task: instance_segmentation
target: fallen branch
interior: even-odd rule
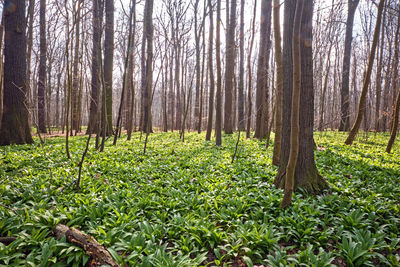
[[[8,245],[17,239],[16,237],[8,236],[6,237],[0,237],[0,243],[4,243],[2,244]]]
[[[65,235],[67,242],[71,243],[80,247],[92,258],[91,266],[96,266],[109,265],[112,267],[118,267],[118,264],[113,258],[106,248],[97,242],[93,237],[86,234],[72,227],[70,228],[67,226],[62,224],[58,224],[53,231],[57,238],[60,239]]]

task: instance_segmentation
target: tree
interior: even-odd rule
[[[2,126],[0,130],[0,145],[19,144],[31,143],[33,142],[28,121],[28,112],[26,102],[26,70],[27,66],[26,59],[26,39],[25,30],[26,26],[25,19],[25,0],[7,0],[4,4],[8,7],[5,12],[4,17],[5,36],[4,57],[4,110],[2,120]]]
[[[241,0],[240,19],[240,31],[239,35],[240,43],[240,53],[239,58],[240,56],[239,69],[239,75],[238,96],[238,125],[239,131],[244,131],[245,129],[244,112],[244,17],[245,1]]]
[[[281,155],[278,173],[275,179],[274,183],[277,187],[285,189],[286,195],[285,199],[282,203],[282,208],[291,203],[289,200],[290,191],[294,192],[298,188],[302,188],[312,194],[320,193],[329,186],[327,183],[319,174],[315,164],[313,140],[314,112],[314,101],[312,44],[312,24],[313,0],[304,0],[304,5],[301,18],[300,39],[300,58],[301,62],[300,73],[300,94],[298,114],[299,115],[298,148],[298,154],[294,169],[294,175],[288,186],[286,184],[287,180],[288,168],[292,168],[293,164],[288,165],[291,150],[292,140],[296,140],[295,135],[292,135],[292,118],[293,118],[296,125],[296,114],[292,117],[292,94],[294,85],[299,86],[298,76],[296,76],[297,81],[295,84],[293,67],[298,67],[298,62],[294,65],[295,57],[295,48],[291,45],[298,43],[293,41],[294,31],[293,31],[296,6],[297,1],[291,0],[286,0],[284,7],[284,21],[283,48],[282,52],[284,69],[283,72],[285,78],[283,84],[283,110],[285,110],[282,117],[282,136]],[[293,162],[295,154],[291,154],[292,160]],[[295,93],[293,96],[298,97]],[[293,103],[297,104],[294,99]]]
[[[214,29],[213,12],[213,8],[212,1],[208,0],[208,5],[210,10],[209,13],[209,21],[210,19],[209,28],[209,42],[208,61],[208,65],[210,81],[209,105],[208,116],[207,130],[206,135],[206,140],[210,140],[211,138],[212,126],[213,122],[214,100],[214,94],[215,88],[213,68],[213,33]],[[217,22],[217,28],[218,26],[218,20]],[[218,2],[221,0],[217,0]]]
[[[47,56],[46,31],[46,0],[40,0],[40,52],[39,73],[39,77],[37,90],[38,100],[37,98],[38,112],[38,130],[42,133],[46,133],[46,124],[45,113],[46,115],[45,108],[45,98],[46,76],[46,60]]]
[[[142,83],[144,93],[143,100],[144,98],[143,111],[143,123],[142,128],[145,133],[150,133],[151,129],[151,101],[152,77],[153,49],[153,27],[152,23],[153,5],[153,0],[146,0],[145,5],[145,10],[144,31],[146,50],[145,75],[145,79]]]
[[[221,56],[221,50],[220,45],[221,47],[220,36],[220,27],[222,22],[221,19],[221,0],[217,0],[217,15],[216,38],[216,57],[217,77],[217,81],[216,104],[216,121],[215,125],[216,139],[216,145],[218,146],[222,144],[222,135],[221,137],[222,131],[222,79]],[[212,68],[209,68],[209,71],[212,72]]]
[[[236,0],[231,0],[230,9],[230,15],[227,35],[226,48],[225,76],[225,97],[224,120],[224,129],[225,133],[229,134],[233,134],[233,123],[232,119],[233,107],[233,90],[234,86],[233,82],[234,76],[234,66],[236,50],[235,47],[235,39],[236,17]]]
[[[71,130],[75,130],[76,134],[80,129],[79,124],[80,120],[79,115],[80,105],[79,91],[80,93],[80,76],[79,69],[80,47],[80,35],[81,13],[81,8],[82,0],[78,0],[76,10],[74,4],[75,18],[75,24],[74,22],[75,30],[75,45],[74,49],[73,68],[72,96],[72,113]]]
[[[101,40],[102,18],[103,10],[102,5],[102,1],[98,0],[93,0],[92,8],[93,16],[92,14],[93,35],[92,40],[93,44],[92,48],[91,81],[91,90],[90,101],[89,118],[87,132],[89,134],[97,132],[99,128],[98,122],[98,118],[97,114],[99,110],[98,104],[100,103],[100,94],[101,84],[100,77],[99,64],[101,64]]]
[[[106,16],[105,23],[105,29],[104,52],[104,64],[103,71],[104,69],[105,97],[105,105],[106,123],[106,135],[111,135],[112,131],[112,105],[113,71],[114,45],[114,0],[105,0],[105,12]]]
[[[268,124],[268,114],[266,114],[268,111],[268,69],[270,46],[271,24],[272,0],[262,0],[261,5],[260,33],[260,41],[258,59],[257,67],[256,112],[256,124],[255,135],[254,137],[262,139],[266,132],[266,128]]]
[[[367,69],[366,71],[362,89],[360,98],[358,106],[357,116],[355,121],[345,142],[345,144],[350,145],[353,143],[355,137],[358,132],[363,118],[367,93],[370,82],[372,69],[373,67],[375,57],[376,49],[379,39],[380,30],[381,26],[382,14],[385,0],[380,0],[378,7],[378,13],[374,33],[370,54]]]
[[[275,131],[275,135],[273,155],[273,164],[279,167],[282,132],[282,105],[283,83],[283,74],[282,55],[280,23],[280,5],[279,0],[274,0],[273,16],[275,45],[275,50],[276,72],[276,98]]]
[[[355,12],[359,3],[359,0],[348,0],[348,12],[346,25],[345,44],[343,61],[342,72],[341,97],[341,118],[339,130],[342,131],[348,131],[350,127],[349,121],[350,107],[349,88],[350,66],[352,39],[353,25]]]

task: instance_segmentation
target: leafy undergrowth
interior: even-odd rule
[[[277,169],[271,165],[272,147],[265,151],[265,144],[255,140],[241,140],[236,161],[230,164],[237,135],[224,136],[224,145],[218,149],[213,142],[204,142],[204,134],[188,133],[185,143],[180,142],[178,133],[157,133],[150,136],[146,155],[142,154],[143,146],[137,133],[131,141],[120,141],[116,147],[107,142],[104,153],[94,151],[92,143],[84,165],[81,192],[75,193],[72,183],[77,177],[78,165],[86,137],[74,137],[71,141],[72,161],[65,157],[64,138],[48,138],[44,146],[31,145],[0,147],[0,236],[16,236],[17,240],[7,246],[0,243],[0,265],[13,266],[83,266],[89,261],[83,250],[53,236],[52,230],[58,222],[73,226],[91,235],[106,247],[118,262],[127,266],[253,266],[400,266],[400,146],[395,146],[393,155],[383,152],[389,135],[370,136],[368,140],[361,139],[352,147],[343,145],[346,135],[338,133],[316,133],[315,138],[319,147],[316,152],[317,164],[320,172],[330,183],[331,191],[321,196],[309,196],[303,192],[297,192],[294,197],[294,204],[286,210],[278,209],[283,192],[271,185]]]

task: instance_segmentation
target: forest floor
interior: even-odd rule
[[[63,137],[46,138],[44,146],[33,145],[0,147],[0,237],[15,236],[16,240],[7,246],[0,242],[0,266],[82,266],[88,263],[89,258],[81,248],[55,238],[52,231],[58,223],[73,226],[92,236],[107,248],[116,261],[125,266],[315,266],[399,266],[400,256],[400,145],[396,144],[391,155],[384,152],[388,134],[371,135],[367,138],[362,134],[353,146],[344,146],[345,134],[333,132],[315,133],[317,166],[321,174],[328,180],[331,189],[322,196],[310,196],[303,192],[295,192],[292,206],[282,211],[279,207],[283,192],[271,185],[277,170],[271,165],[272,145],[265,151],[265,142],[241,139],[235,161],[231,163],[237,135],[223,136],[223,146],[217,148],[213,142],[204,142],[205,134],[187,133],[185,143],[179,141],[179,133],[158,133],[150,135],[146,155],[143,154],[143,139],[136,133],[130,142],[123,137],[114,147],[108,139],[104,152],[100,153],[94,150],[92,141],[83,166],[81,190],[75,193],[73,183],[78,177],[78,164],[85,146],[86,136],[70,137],[71,161],[65,155],[65,141]]]

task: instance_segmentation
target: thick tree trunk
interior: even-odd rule
[[[18,144],[33,143],[28,122],[28,113],[26,99],[26,70],[27,66],[26,59],[26,41],[25,30],[26,26],[25,19],[25,0],[6,0],[5,5],[13,8],[7,8],[4,17],[5,37],[4,56],[4,110],[2,118],[2,126],[0,130],[0,145]]]
[[[208,5],[210,10],[209,13],[210,22],[209,25],[209,40],[208,61],[208,66],[209,72],[210,84],[209,105],[208,116],[208,120],[206,136],[206,140],[210,140],[211,139],[211,135],[213,122],[214,100],[214,92],[215,90],[214,85],[215,87],[213,68],[213,35],[214,27],[213,12],[213,8],[212,1],[208,0]],[[217,5],[220,5],[220,0],[217,0]],[[217,22],[217,28],[218,26],[218,20]]]
[[[38,103],[37,101],[38,109],[38,130],[42,133],[46,133],[46,116],[45,101],[46,79],[46,61],[47,55],[46,32],[46,0],[40,0],[40,52],[39,71],[38,88],[37,86],[38,92]]]
[[[279,166],[282,135],[282,108],[283,86],[283,76],[282,53],[281,41],[280,18],[280,5],[279,0],[274,0],[273,17],[274,26],[275,50],[276,72],[276,104],[275,131],[275,135],[273,155],[273,163],[275,166]]]
[[[348,131],[350,128],[349,118],[350,114],[350,106],[349,89],[350,65],[351,53],[352,39],[353,25],[355,12],[359,2],[359,0],[348,0],[348,12],[346,26],[345,44],[342,71],[341,99],[341,120],[339,130],[342,131]]]
[[[300,39],[301,59],[301,86],[299,116],[299,151],[294,174],[294,178],[293,191],[297,188],[302,188],[311,193],[315,194],[320,193],[329,186],[327,183],[319,174],[315,164],[313,140],[314,112],[313,64],[312,63],[312,20],[313,4],[312,0],[304,0],[304,4],[302,16]],[[284,67],[283,72],[285,78],[283,84],[283,110],[284,110],[282,122],[282,140],[280,164],[277,176],[274,183],[277,187],[285,188],[286,176],[286,169],[290,152],[291,121],[290,112],[292,108],[292,91],[293,83],[293,69]],[[284,19],[283,52],[283,66],[293,66],[292,61],[292,53],[291,48],[293,23],[296,1],[292,0],[285,1]]]
[[[264,138],[266,132],[265,130],[268,124],[264,125],[265,121],[269,122],[268,121],[268,114],[264,114],[268,112],[268,73],[270,44],[271,26],[272,0],[262,0],[261,9],[260,36],[260,41],[258,58],[257,69],[257,80],[256,103],[256,122],[255,137],[260,139]]]
[[[224,129],[225,133],[229,134],[233,134],[233,122],[232,118],[233,114],[233,96],[234,86],[233,81],[236,49],[235,48],[235,40],[236,18],[236,0],[231,0],[230,11],[230,17],[228,27],[227,39],[226,44],[226,51],[225,74],[225,97],[224,120]]]
[[[372,45],[370,55],[366,73],[363,85],[359,102],[357,116],[355,121],[351,129],[348,137],[344,143],[348,145],[352,145],[355,137],[359,130],[362,120],[364,112],[368,88],[370,83],[371,75],[375,57],[376,49],[378,43],[383,9],[385,0],[380,0],[378,8],[378,14],[376,22]]]

